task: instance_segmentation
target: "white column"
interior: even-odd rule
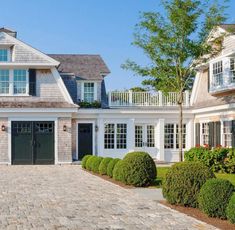
[[[157,140],[158,138],[157,144],[158,150],[159,148],[158,160],[163,161],[165,160],[165,156],[164,141],[164,126],[165,120],[163,119],[159,119],[159,121],[157,127]]]
[[[158,91],[159,95],[159,106],[163,106],[163,95],[162,91]]]
[[[186,148],[187,150],[193,147],[194,145],[194,124],[193,119],[191,119],[187,122],[186,129]]]
[[[98,130],[97,135],[96,133],[97,137],[97,144],[96,142],[97,148],[96,147],[97,151],[96,155],[101,156],[103,156],[104,152],[104,122],[102,118],[98,118],[97,122]]]
[[[127,146],[128,152],[134,151],[135,147],[135,119],[129,119],[127,126]]]

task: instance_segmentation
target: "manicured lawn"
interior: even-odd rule
[[[157,177],[155,181],[154,186],[159,187],[163,186],[162,185],[162,182],[166,175],[166,174],[170,167],[158,167],[157,170]],[[221,173],[217,173],[215,174],[217,178],[227,179],[228,180],[235,186],[235,174],[227,174]]]

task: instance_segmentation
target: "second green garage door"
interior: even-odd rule
[[[54,121],[13,121],[12,124],[12,164],[54,164]]]

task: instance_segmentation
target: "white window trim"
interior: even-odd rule
[[[105,122],[103,125],[104,129],[103,138],[104,149],[107,150],[126,150],[128,147],[128,123],[124,122],[115,122],[109,121],[111,122]],[[105,137],[104,139],[105,131],[105,126],[109,124],[114,124],[114,148],[105,148]],[[117,125],[119,124],[125,124],[126,126],[126,148],[117,148]]]
[[[84,101],[84,84],[87,83],[94,83],[94,101],[97,101],[97,89],[98,91],[97,86],[97,82],[95,81],[81,81],[81,101]]]
[[[28,69],[24,69],[22,70],[26,70],[26,93],[22,94],[14,94],[14,70],[16,69],[6,69],[7,70],[9,70],[9,93],[7,94],[0,94],[0,97],[7,97],[11,96],[9,97],[15,96],[13,97],[25,96],[29,96],[29,73]],[[4,69],[5,70],[5,67]]]

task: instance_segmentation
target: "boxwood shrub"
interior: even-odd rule
[[[107,169],[107,174],[109,177],[113,177],[113,170],[118,161],[120,161],[120,159],[118,158],[114,158],[116,159],[112,159],[109,163]]]
[[[119,160],[115,165],[113,171],[113,178],[118,181],[125,182],[125,180],[123,166],[124,163],[123,160]]]
[[[86,163],[89,158],[93,156],[91,155],[85,155],[82,159],[81,165],[82,163],[82,168],[86,169]]]
[[[90,171],[92,170],[93,161],[98,157],[96,156],[91,156],[91,158],[90,156],[86,162],[86,169]]]
[[[217,217],[222,219],[226,219],[226,208],[232,195],[234,188],[234,186],[227,180],[215,178],[207,181],[202,187],[198,196],[199,208],[210,217]]]
[[[107,158],[104,158],[101,162],[99,166],[99,173],[102,175],[107,175],[107,169],[109,162],[113,159],[109,157],[105,157]]]
[[[234,224],[235,224],[235,194],[234,192],[230,199],[229,203],[226,209],[226,216],[229,221]]]
[[[180,162],[172,166],[167,173],[164,181],[163,182],[163,195],[170,204],[174,204],[193,207],[199,206],[197,200],[200,189],[207,180],[215,177],[214,173],[206,166],[200,162]]]
[[[99,173],[99,168],[100,164],[103,159],[103,157],[99,157],[97,156],[92,160],[91,167],[91,171],[95,173]]]

